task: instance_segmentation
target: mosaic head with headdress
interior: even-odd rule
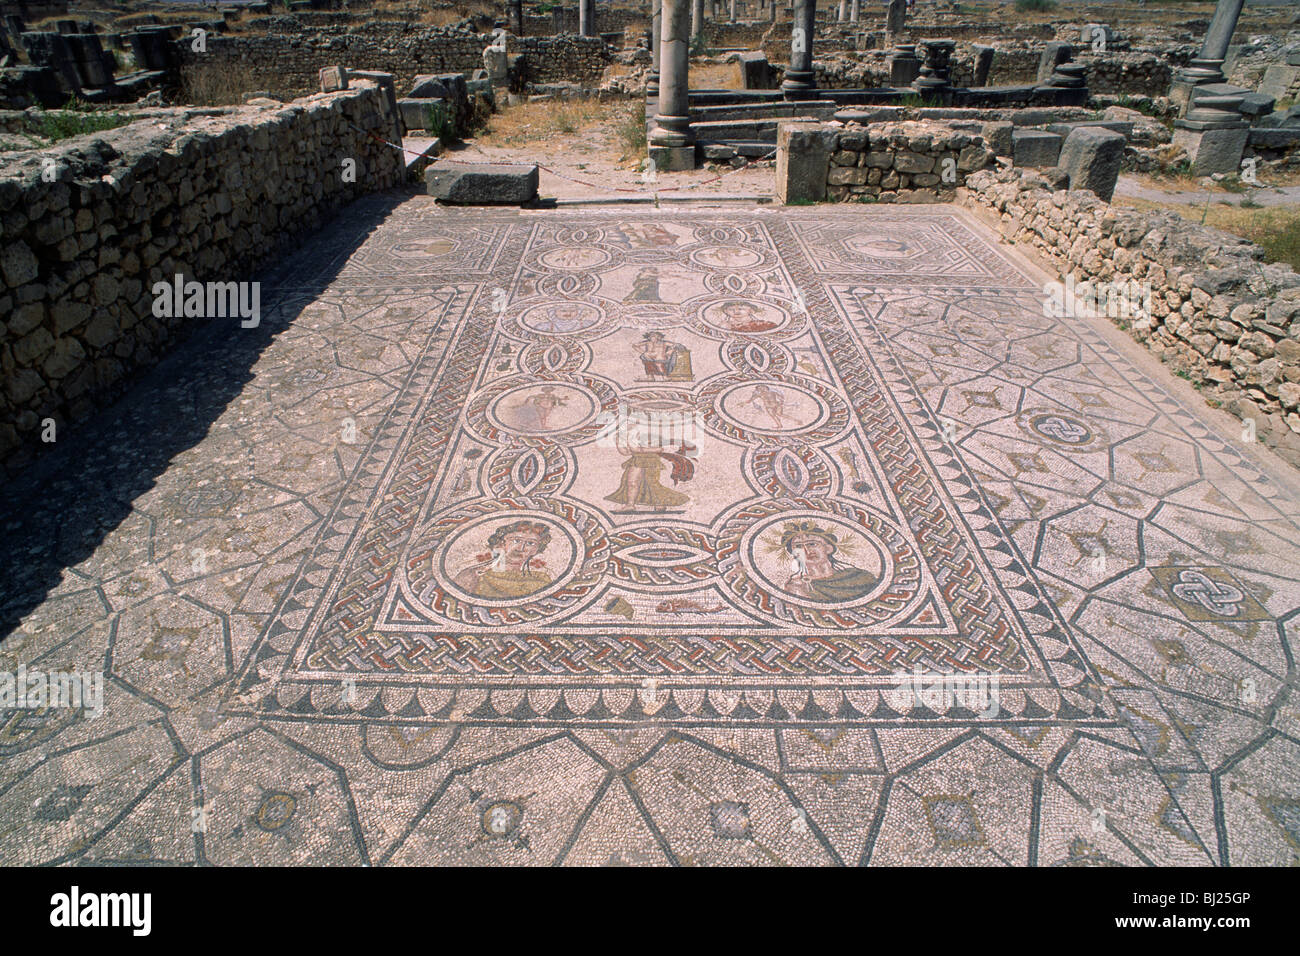
[[[487,546],[494,556],[509,550],[508,545],[512,538],[521,543],[532,541],[532,548],[525,546],[524,550],[531,552],[524,561],[545,551],[551,539],[551,531],[544,523],[527,520],[520,520],[503,525],[495,530],[487,541]]]
[[[791,555],[800,542],[804,545],[821,543],[829,557],[837,551],[838,537],[831,531],[810,520],[788,522],[784,527],[780,542],[782,548]]]

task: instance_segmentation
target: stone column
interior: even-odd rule
[[[916,56],[916,44],[898,44],[890,58],[891,78],[890,82],[892,87],[899,88],[910,86],[918,77],[921,63],[920,58]]]
[[[1226,83],[1222,69],[1228,47],[1245,0],[1219,0],[1198,56],[1189,61],[1188,66],[1180,70],[1170,88],[1170,99],[1179,106],[1181,114],[1186,115],[1193,99],[1192,90],[1197,87]]]
[[[1244,4],[1244,0],[1219,0],[1200,53],[1200,58],[1204,60],[1213,60],[1221,63],[1225,59],[1230,42]]]
[[[578,0],[579,14],[579,35],[586,37],[595,36],[595,5],[594,0]]]
[[[847,0],[839,0],[837,15],[837,22],[841,23],[846,22],[847,12]]]
[[[652,0],[653,10],[651,29],[652,59],[652,69],[647,80],[647,86],[646,93],[648,98],[653,100],[657,109],[657,103],[660,90],[661,43],[662,17],[662,0]]]
[[[690,11],[690,30],[689,37],[692,42],[701,36],[704,30],[704,0],[691,0]]]
[[[912,85],[922,96],[926,105],[947,105],[951,99],[950,68],[950,61],[955,48],[955,42],[951,40],[925,40],[920,45],[924,51],[924,60],[918,77]]]
[[[649,155],[658,169],[668,171],[694,168],[694,143],[689,114],[689,50],[691,31],[689,0],[663,0],[662,23],[660,41],[660,84],[658,113],[655,118],[655,127],[649,138]]]
[[[525,34],[523,9],[522,0],[510,0],[509,10],[513,28],[517,37],[523,37]]]
[[[906,18],[907,10],[906,0],[890,0],[887,13],[886,32],[890,35],[896,35],[903,30]]]
[[[815,75],[812,68],[812,48],[815,25],[816,0],[795,0],[792,23],[790,64],[781,87],[786,100],[812,99],[816,97]]]
[[[737,0],[729,0],[728,13],[728,22],[733,24],[737,22]]]
[[[860,19],[860,0],[852,0],[850,10],[850,22],[857,23]]]

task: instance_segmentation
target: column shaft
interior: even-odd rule
[[[659,111],[655,118],[655,128],[650,137],[651,146],[682,147],[693,144],[690,127],[688,78],[690,30],[689,0],[663,0],[660,52],[660,72]]]
[[[1210,25],[1207,30],[1205,39],[1200,54],[1200,59],[1224,60],[1245,0],[1219,0]]]
[[[785,98],[791,100],[815,98],[815,76],[812,69],[812,51],[816,12],[816,0],[795,0],[792,23],[790,63],[782,87]]]
[[[653,11],[651,29],[652,69],[647,81],[647,97],[654,99],[657,112],[657,103],[660,87],[661,54],[662,0],[652,0]]]

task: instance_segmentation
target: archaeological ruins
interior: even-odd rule
[[[7,865],[545,865],[1296,866],[1300,854],[1300,6],[1267,0],[280,0],[237,3],[19,0],[0,3],[0,516],[0,860]]]

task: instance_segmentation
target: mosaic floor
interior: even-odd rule
[[[18,492],[5,526],[3,669],[104,672],[102,714],[57,707],[0,713],[0,863],[1000,864],[1300,864],[1300,718],[1292,646],[1300,589],[1296,497],[1170,391],[1167,373],[1088,320],[1044,318],[1042,276],[953,208],[449,211],[416,196],[366,199],[265,278],[261,328],[208,328],[90,427],[71,433]]]

